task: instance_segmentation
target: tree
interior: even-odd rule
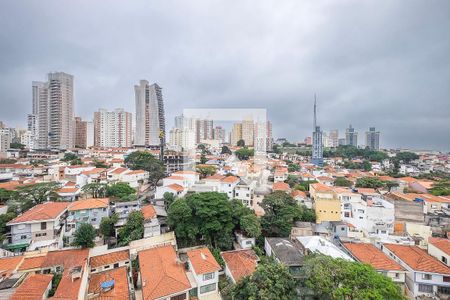
[[[375,177],[361,177],[363,178],[358,178],[355,185],[356,187],[367,188],[375,188],[373,189],[384,187],[385,185],[385,181]]]
[[[337,177],[334,182],[335,187],[336,186],[345,187],[351,187],[353,183],[345,178],[346,177]]]
[[[296,172],[300,171],[300,166],[298,164],[294,164],[292,163],[288,165],[288,171],[291,172]]]
[[[244,147],[240,149],[236,151],[235,150],[235,155],[237,156],[239,160],[247,160],[251,157],[254,156],[254,149],[250,149],[246,147]]]
[[[232,152],[229,148],[230,147],[225,146],[222,146],[221,153],[222,154],[230,154],[231,156]]]
[[[174,194],[169,192],[165,192],[163,196],[165,206],[166,210],[167,211],[171,205],[175,200],[175,198]]]
[[[4,159],[0,159],[0,164],[14,164],[18,161],[17,160],[9,158],[2,158]]]
[[[81,188],[84,193],[90,194],[93,198],[102,198],[106,197],[107,191],[107,185],[102,183],[89,183],[91,184],[87,184]]]
[[[247,214],[249,215],[244,215],[240,220],[240,227],[244,234],[249,237],[254,238],[256,238],[261,235],[261,225],[259,220],[256,215],[252,214]]]
[[[73,245],[76,246],[83,248],[91,248],[95,246],[94,240],[96,236],[96,233],[94,228],[91,224],[87,223],[82,223],[76,230],[74,234],[74,238]]]
[[[127,196],[135,194],[137,192],[127,183],[123,182],[119,182],[106,187],[106,192],[107,196],[119,199],[126,198]]]
[[[245,141],[242,139],[241,139],[237,142],[237,146],[240,147],[244,147],[245,145]]]
[[[141,211],[132,211],[128,216],[127,221],[124,227],[119,230],[118,239],[118,246],[127,246],[131,241],[135,240],[142,239],[144,234],[144,217]]]
[[[146,170],[149,174],[149,183],[154,190],[158,182],[158,181],[164,178],[165,173],[165,169],[163,163],[152,155],[151,153],[143,151],[135,151],[125,158],[125,163],[130,169],[135,170]]]
[[[28,202],[32,206],[51,200],[55,200],[59,199],[59,195],[55,191],[60,188],[60,184],[56,182],[43,182],[39,183],[19,186],[16,190],[15,195],[20,202],[24,203]]]
[[[198,244],[201,242],[214,248],[230,249],[232,245],[232,231],[234,227],[233,221],[231,204],[226,194],[215,192],[204,192],[202,193],[195,193],[173,202],[168,211],[168,223],[170,227],[174,229],[178,242],[183,246],[190,246]]]
[[[3,204],[4,204],[9,200],[14,197],[15,192],[13,191],[8,190],[1,188],[0,189],[0,203]]]
[[[100,232],[104,238],[107,238],[115,236],[115,224],[118,220],[118,215],[116,214],[112,214],[111,217],[103,217],[100,224],[99,229]]]
[[[372,169],[372,164],[369,162],[371,161],[365,160],[362,163],[362,169],[364,169],[366,171],[371,171]]]
[[[196,166],[196,170],[199,174],[200,172],[201,177],[204,178],[208,176],[212,175],[216,173],[216,167],[211,165],[212,166],[206,165],[198,165]]]
[[[257,299],[276,299],[285,300],[296,299],[297,294],[296,291],[296,283],[289,271],[287,267],[272,260],[263,260],[258,266],[255,272],[250,277],[245,277],[240,281],[237,284],[233,289],[231,293],[234,299],[238,300]]]
[[[281,191],[277,191],[265,196],[260,206],[264,209],[265,214],[262,216],[261,221],[262,230],[265,236],[276,237],[285,237],[289,236],[294,221],[301,220],[303,212],[302,210],[295,200],[289,195]]]
[[[105,161],[98,160],[94,159],[93,161],[93,165],[97,168],[108,168],[108,166],[105,162]]]
[[[416,154],[412,152],[408,152],[406,151],[404,152],[400,152],[396,154],[395,159],[401,162],[408,163],[419,158],[420,157]]]
[[[440,181],[439,182],[434,184],[432,188],[430,189],[430,193],[436,196],[450,196],[450,181],[445,179]]]
[[[316,217],[315,210],[304,207],[302,216],[301,221],[308,222],[312,222],[313,224],[316,220]]]
[[[10,148],[13,149],[24,149],[25,147],[25,145],[20,143],[14,142],[12,143],[10,143]]]
[[[290,184],[288,185],[292,188],[299,183],[299,181],[298,177],[293,175],[289,174],[286,180],[285,179],[285,183]]]
[[[18,215],[14,212],[8,212],[5,214],[1,214],[0,217],[0,244],[5,238],[5,234],[8,232],[6,224],[17,216]]]
[[[399,185],[399,183],[395,181],[387,181],[386,180],[385,185],[388,189],[388,192],[391,192],[392,188],[400,186]]]
[[[81,159],[75,154],[73,153],[67,152],[61,160],[62,161],[67,162],[71,165],[81,165],[82,163]]]
[[[200,158],[200,164],[204,164],[208,161],[207,159],[204,151],[202,151]]]
[[[302,275],[301,286],[300,290],[305,291],[319,299],[390,299],[394,300],[399,299],[407,299],[403,296],[399,287],[389,278],[379,273],[369,265],[356,262],[352,262],[341,259],[336,259],[323,255],[313,254],[305,257],[305,261],[301,271]]]

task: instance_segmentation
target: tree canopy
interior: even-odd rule
[[[123,182],[120,182],[107,186],[106,191],[107,196],[110,197],[121,199],[126,198],[127,196],[135,194],[137,192],[127,183]]]
[[[239,160],[247,160],[251,157],[254,156],[254,149],[250,149],[246,147],[244,147],[240,149],[235,151],[235,155],[237,156]]]
[[[95,246],[94,240],[96,236],[96,233],[94,228],[91,224],[87,223],[83,223],[79,225],[74,234],[74,238],[73,245],[76,246],[84,248],[91,248]]]
[[[256,215],[252,213],[253,214],[248,214],[241,217],[240,222],[240,227],[242,231],[245,235],[249,237],[256,238],[260,236],[261,234],[261,225],[259,220]]]
[[[100,224],[99,229],[100,232],[104,238],[107,238],[115,236],[115,224],[118,220],[118,218],[117,214],[113,214],[109,217],[103,217]]]
[[[59,196],[55,191],[60,188],[60,184],[56,182],[43,182],[39,183],[19,186],[16,190],[16,193],[14,194],[17,198],[23,205],[28,203],[27,208],[29,205],[33,206],[51,200],[58,200]]]
[[[351,187],[353,183],[345,178],[346,177],[337,177],[334,182],[335,187],[336,186],[345,187]]]
[[[384,187],[386,184],[386,182],[378,178],[374,177],[361,177],[363,178],[358,178],[355,185],[356,187],[367,188],[375,188],[373,189]]]
[[[399,287],[389,278],[379,273],[369,265],[356,262],[352,262],[341,259],[335,259],[328,256],[315,254],[306,256],[302,270],[301,290],[320,299],[390,299],[394,300],[401,299],[407,299],[403,296]]]
[[[396,154],[395,159],[396,159],[402,162],[407,163],[412,162],[410,161],[415,160],[419,158],[420,157],[416,154],[412,152],[408,152],[406,151],[404,152],[400,152]]]
[[[222,154],[232,154],[232,152],[229,148],[229,147],[226,146],[222,146],[221,153]]]
[[[444,179],[434,184],[432,188],[430,189],[430,193],[436,196],[450,196],[450,181]]]
[[[118,239],[118,246],[124,246],[128,245],[131,241],[135,240],[142,239],[144,234],[144,217],[141,211],[132,211],[128,216],[127,221],[123,227],[119,230]]]
[[[245,145],[245,141],[243,139],[239,139],[241,140],[237,141],[237,146],[240,147],[244,147]]]
[[[202,178],[204,178],[208,176],[213,175],[216,173],[216,167],[211,165],[197,165],[196,167],[196,171],[199,173]]]
[[[85,193],[90,195],[94,198],[102,198],[106,197],[107,193],[107,185],[103,183],[94,183],[96,182],[88,184],[87,184],[82,187],[82,191]]]
[[[142,151],[135,151],[125,158],[125,163],[129,169],[136,170],[146,170],[149,174],[149,182],[152,188],[156,188],[158,181],[164,178],[165,173],[165,169],[163,163],[155,157],[155,156],[148,152]]]

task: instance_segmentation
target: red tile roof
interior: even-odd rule
[[[127,250],[121,250],[123,251],[119,251],[105,254],[96,256],[90,258],[90,264],[91,268],[96,268],[101,266],[108,265],[118,262],[129,260],[130,260],[129,251]]]
[[[272,189],[274,191],[289,191],[290,188],[288,184],[283,182],[277,182],[273,184]]]
[[[91,209],[106,208],[109,206],[109,198],[88,198],[90,199],[85,199],[76,201],[71,203],[72,204],[68,207],[68,211],[74,211]]]
[[[184,187],[178,184],[174,183],[167,186],[167,187],[178,192],[182,192],[184,189]]]
[[[93,294],[98,296],[93,299],[112,300],[125,300],[130,299],[129,294],[128,277],[126,267],[122,267],[113,269],[99,273],[92,273],[89,281],[88,294]],[[114,287],[110,290],[106,292],[102,292],[101,285],[104,281],[105,282],[110,280],[114,280]]]
[[[233,176],[225,176],[225,178],[221,179],[221,182],[230,183],[240,182],[238,181],[241,180],[237,177]]]
[[[448,255],[450,255],[450,242],[448,239],[444,238],[438,238],[430,237],[428,241],[428,242]]]
[[[385,244],[383,245],[405,263],[415,270],[425,272],[445,274],[450,275],[450,268],[445,265],[427,253],[427,252],[416,246],[412,246],[392,244]]]
[[[15,256],[13,257],[5,257],[0,259],[0,276],[5,277],[9,277],[10,274],[14,271],[15,271],[18,266],[22,263],[23,257],[24,256]]]
[[[344,246],[355,258],[361,262],[369,264],[377,270],[391,271],[398,270],[404,270],[398,263],[391,259],[384,253],[373,245],[366,243],[343,243]]]
[[[141,208],[141,212],[143,213],[144,219],[145,220],[147,220],[152,219],[156,217],[156,213],[155,209],[153,205],[147,205]]]
[[[250,250],[239,250],[223,252],[222,251],[221,255],[226,264],[226,265],[235,281],[237,282],[244,277],[249,276],[256,270],[257,264],[259,259],[254,250],[248,249]]]
[[[332,192],[333,190],[332,188],[326,185],[319,183],[310,184],[310,186],[317,192]]]
[[[202,274],[214,272],[220,270],[221,268],[208,248],[204,247],[202,248],[196,249],[188,251],[187,254],[190,261],[196,274]]]
[[[153,299],[157,299],[174,294],[189,290],[191,286],[186,274],[186,272],[183,264],[179,263],[174,247],[169,245],[150,249],[139,252],[139,263],[143,286],[142,290],[143,298],[147,300]]]
[[[44,297],[48,287],[50,287],[53,276],[52,274],[32,274],[26,278],[23,282],[14,292],[9,299],[12,300],[39,300],[44,299]]]
[[[70,202],[44,202],[46,203],[39,204],[30,209],[24,213],[18,216],[9,222],[8,221],[8,225],[18,223],[37,221],[49,220],[54,219],[65,211],[69,207]]]
[[[184,180],[184,177],[180,176],[171,176],[164,179],[177,180]]]
[[[18,270],[22,271],[25,270],[39,269],[42,266],[46,259],[46,255],[42,255],[44,256],[26,257],[24,258],[23,262],[20,266]]]

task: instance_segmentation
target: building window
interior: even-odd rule
[[[399,273],[395,273],[395,278],[399,278]]]
[[[214,272],[210,273],[207,273],[203,275],[203,279],[204,281],[213,279],[215,274]]]
[[[119,267],[119,263],[115,263],[114,266],[114,268],[118,268]]]
[[[200,287],[200,294],[209,293],[207,292],[215,291],[216,289],[216,284],[214,283],[212,284],[205,285]]]
[[[41,230],[46,230],[47,228],[47,223],[45,222],[41,222]]]
[[[426,273],[422,274],[422,279],[425,280],[431,280],[432,279],[432,275],[430,274],[424,274]]]
[[[450,282],[450,277],[448,276],[443,276],[443,281],[446,282]]]
[[[418,289],[420,292],[427,293],[432,293],[433,291],[433,287],[432,285],[420,284],[419,285]]]
[[[21,237],[22,241],[23,239],[27,239],[27,235],[22,235]]]
[[[441,261],[446,264],[447,264],[447,258],[443,256],[442,255]]]

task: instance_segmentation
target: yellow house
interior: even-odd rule
[[[316,223],[320,224],[325,221],[341,221],[341,203],[337,196],[332,188],[323,184],[319,183],[315,183],[310,185],[310,196],[313,202],[313,208],[315,209],[316,217]]]

